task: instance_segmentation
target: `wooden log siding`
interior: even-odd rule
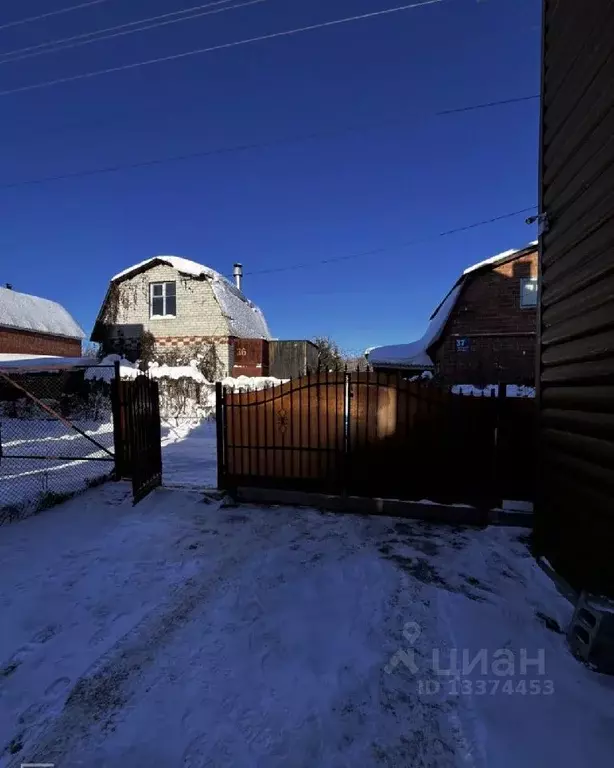
[[[547,216],[548,228],[540,238],[541,289],[539,326],[538,391],[540,454],[540,478],[536,516],[536,544],[574,586],[614,594],[614,299],[614,0],[592,0],[588,4],[570,0],[544,0],[540,168],[540,212]]]

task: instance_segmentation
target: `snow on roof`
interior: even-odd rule
[[[225,280],[212,280],[212,288],[224,314],[229,320],[230,334],[242,338],[258,338],[271,339],[271,335],[264,316],[261,310],[249,300],[230,282]]]
[[[206,266],[181,257],[171,256],[156,256],[134,265],[117,274],[112,278],[112,282],[122,278],[154,262],[163,262],[180,272],[195,277],[204,277],[210,280],[214,294],[221,308],[224,315],[228,318],[230,334],[242,338],[260,338],[271,339],[271,335],[262,311],[252,302],[231,282],[218,272]]]
[[[0,288],[0,326],[56,335],[70,338],[81,339],[85,337],[84,332],[71,316],[66,309],[56,302],[5,288]]]
[[[462,287],[458,284],[448,295],[433,316],[424,334],[419,340],[406,344],[377,347],[367,353],[371,364],[380,365],[397,365],[407,367],[421,367],[428,368],[433,367],[433,363],[428,353],[428,349],[439,339]]]
[[[196,277],[206,276],[212,278],[218,278],[225,280],[221,274],[210,268],[185,258],[167,255],[155,256],[133,265],[113,276],[111,280],[114,281],[126,276],[156,261],[160,261],[171,266],[180,272]]]
[[[0,353],[0,370],[11,369],[28,370],[32,371],[37,370],[54,370],[91,365],[93,362],[92,358],[80,357],[68,357],[41,355],[35,355],[15,353]]]
[[[449,316],[460,293],[466,276],[478,269],[489,264],[496,264],[537,245],[539,241],[534,241],[519,249],[511,249],[495,255],[477,263],[465,269],[456,283],[444,300],[436,309],[430,319],[430,323],[425,333],[419,340],[406,344],[368,348],[364,353],[372,364],[383,365],[413,367],[432,367],[433,363],[428,354],[428,350],[440,337]]]
[[[497,263],[505,260],[517,253],[524,251],[533,246],[537,246],[538,241],[532,241],[532,242],[520,249],[511,249],[495,255],[479,262],[467,268],[463,271],[463,275],[466,275],[484,266]]]
[[[392,345],[373,348],[368,354],[369,362],[373,365],[384,365],[404,367],[414,367],[429,368],[433,367],[433,363],[431,359],[425,351],[420,340],[408,344]]]

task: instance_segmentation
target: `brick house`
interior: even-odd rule
[[[523,249],[507,251],[472,266],[465,270],[430,318],[430,324],[422,338],[409,344],[373,348],[365,353],[375,370],[400,372],[404,375],[430,371],[446,384],[469,384],[481,387],[491,384],[534,384],[537,317],[537,243],[532,243]]]
[[[235,352],[242,354],[250,353],[250,374],[255,376],[262,368],[263,361],[258,359],[258,349],[263,350],[262,340],[270,340],[270,333],[264,316],[260,309],[245,297],[239,287],[242,274],[241,265],[235,265],[238,285],[234,284],[217,272],[205,266],[183,258],[172,256],[157,256],[126,269],[112,278],[93,330],[92,340],[101,344],[105,353],[121,353],[134,360],[140,357],[144,333],[153,339],[154,353],[170,349],[192,349],[204,343],[213,342],[222,372],[226,374],[232,372],[235,361]]]
[[[15,354],[72,357],[80,357],[82,341],[85,335],[83,331],[64,307],[57,303],[47,299],[18,292],[8,286],[0,288],[0,354]]]

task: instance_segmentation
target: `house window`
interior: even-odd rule
[[[150,283],[150,317],[176,317],[176,285],[174,281],[172,282]]]
[[[521,278],[520,305],[523,308],[535,307],[537,305],[538,289],[537,279],[533,278]]]

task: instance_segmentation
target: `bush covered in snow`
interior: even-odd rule
[[[173,378],[181,378],[179,370],[188,367],[197,371],[202,377],[203,381],[217,381],[225,370],[224,364],[219,354],[217,345],[212,341],[202,341],[187,346],[164,348],[157,347],[153,345],[141,359],[141,363],[150,369],[157,367],[163,369]],[[191,372],[186,375],[191,376]]]
[[[215,383],[203,376],[198,360],[190,360],[187,364],[171,365],[154,362],[149,363],[147,370],[149,376],[158,380],[160,395],[160,410],[162,419],[179,420],[193,420],[197,422],[215,415],[216,398]],[[120,377],[131,380],[140,374],[140,362],[131,362],[116,355],[109,355],[102,360],[99,366],[91,367],[86,373],[86,379],[94,380],[99,379],[110,381],[114,374],[112,367],[116,361],[120,363]],[[279,385],[283,381],[272,377],[253,377],[241,376],[237,378],[229,377],[222,379],[223,386],[235,392],[243,392],[267,388]]]
[[[256,377],[241,376],[237,377],[227,377],[222,380],[222,383],[225,388],[234,392],[242,392],[253,391],[272,388],[286,382],[287,380],[278,379],[274,377]]]

